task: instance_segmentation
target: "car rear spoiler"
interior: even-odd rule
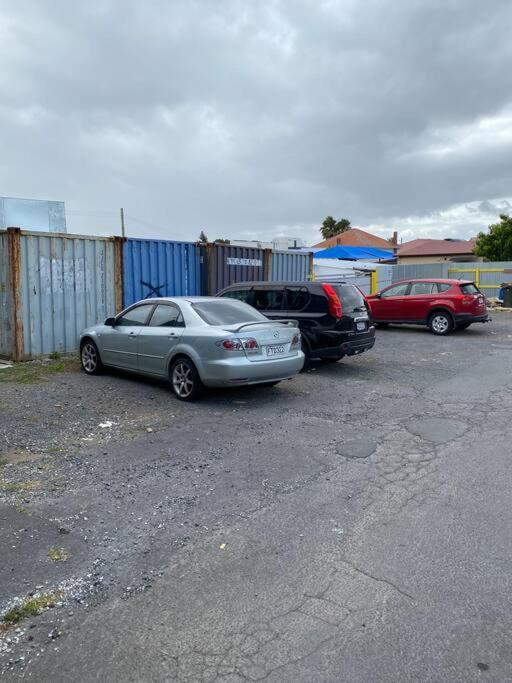
[[[294,320],[284,319],[270,320],[265,321],[251,322],[245,323],[241,325],[235,329],[228,329],[228,331],[233,332],[240,332],[243,328],[251,326],[260,325],[266,325],[270,323],[278,323],[294,327],[298,327],[298,321]]]

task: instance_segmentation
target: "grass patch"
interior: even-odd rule
[[[30,384],[45,381],[53,375],[60,373],[74,371],[78,369],[78,362],[76,358],[59,358],[48,362],[36,361],[15,363],[12,367],[3,370],[0,374],[0,383],[11,383]]]
[[[38,615],[43,611],[54,606],[56,602],[63,594],[59,591],[49,593],[45,593],[39,596],[25,599],[21,604],[12,608],[3,616],[2,621],[5,625],[13,625],[29,617]]]
[[[53,360],[58,360],[62,357],[60,352],[55,351],[55,352],[50,353],[48,357]]]
[[[69,557],[69,552],[63,548],[55,547],[51,547],[48,551],[47,555],[50,560],[56,562],[62,561],[66,561]]]
[[[0,482],[0,490],[7,492],[18,492],[33,491],[39,489],[41,485],[41,480],[31,480],[33,481],[19,482]]]
[[[7,465],[9,461],[7,459],[1,458],[0,459],[0,467]]]

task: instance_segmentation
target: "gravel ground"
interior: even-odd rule
[[[174,400],[166,384],[116,373],[90,378],[79,371],[76,361],[56,361],[0,372],[0,616],[32,600],[47,599],[46,609],[0,628],[0,670],[6,677],[43,680],[99,680],[276,681],[512,680],[510,563],[512,559],[509,452],[511,439],[512,315],[496,313],[494,322],[438,339],[421,328],[380,329],[373,351],[334,365],[322,365],[274,388],[209,392],[201,402],[189,405]]]

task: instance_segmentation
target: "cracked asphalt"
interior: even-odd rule
[[[511,452],[512,434],[512,315],[495,314],[493,321],[441,339],[414,327],[379,330],[375,349],[361,356],[316,368],[274,388],[211,392],[198,404],[176,402],[164,384],[116,373],[90,379],[73,367],[31,385],[0,383],[0,615],[31,594],[55,593],[55,607],[0,630],[0,671],[6,678],[45,681],[412,681],[512,681],[512,598],[510,571],[512,560]],[[51,562],[47,552],[57,546],[68,558]]]

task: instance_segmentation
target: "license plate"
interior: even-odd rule
[[[282,355],[285,353],[286,349],[285,345],[281,344],[279,345],[268,345],[266,348],[266,352],[267,356],[275,356]]]
[[[366,322],[357,322],[356,325],[356,329],[357,331],[361,331],[366,330],[366,326],[367,326]]]

